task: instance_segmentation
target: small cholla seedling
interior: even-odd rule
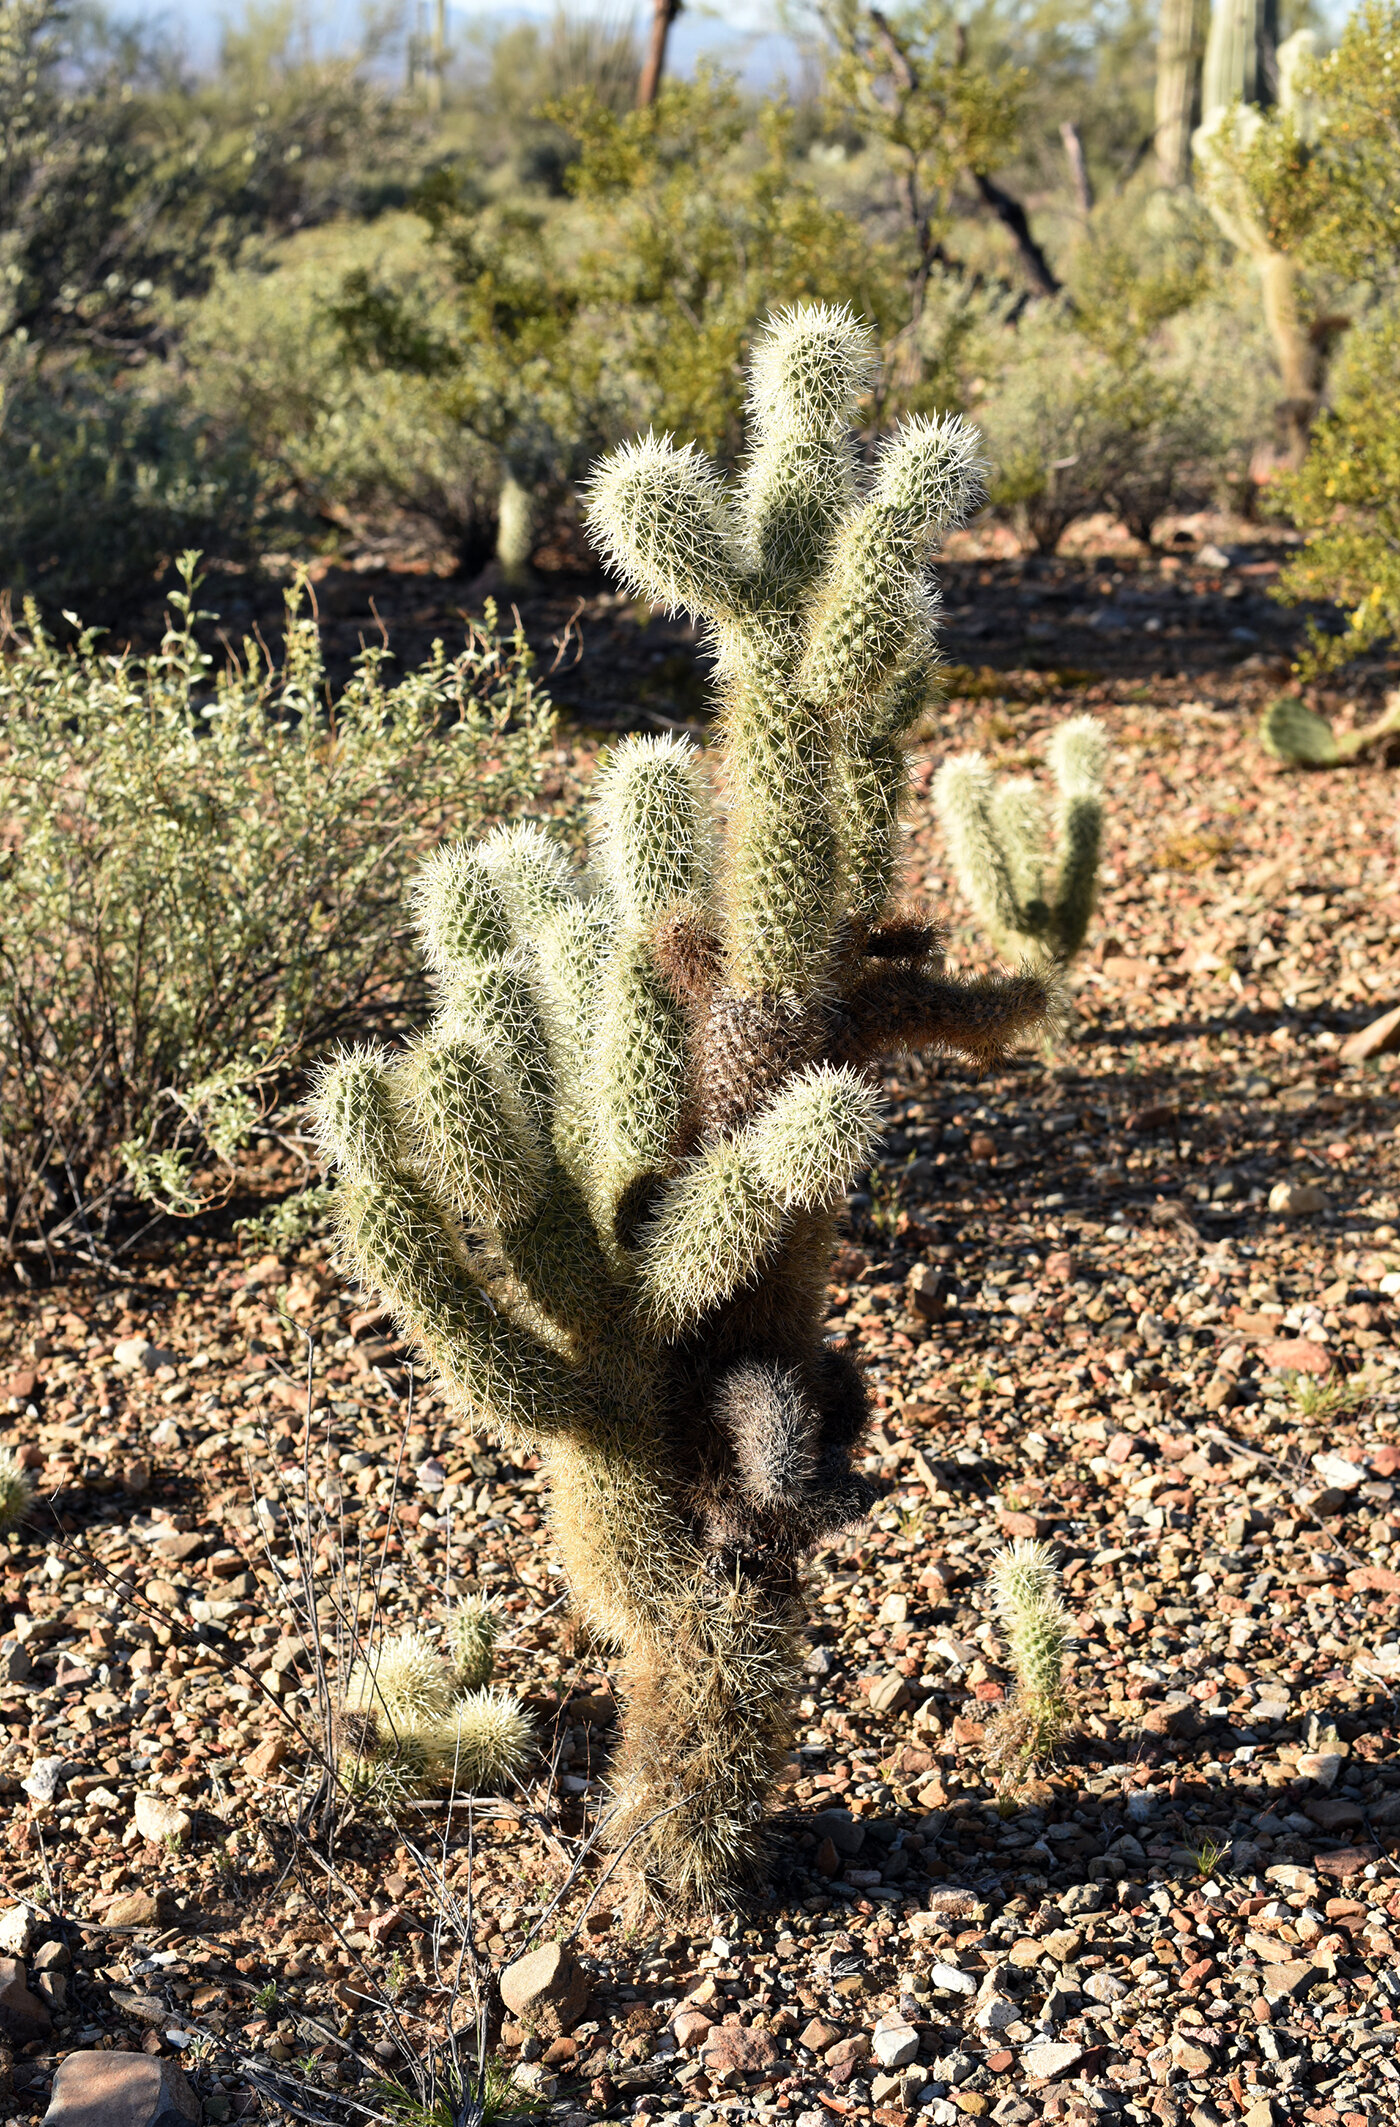
[[[1019,1539],[998,1554],[992,1565],[990,1587],[1017,1683],[1009,1707],[989,1725],[986,1741],[988,1761],[1000,1769],[1008,1786],[1053,1756],[1070,1721],[1070,1704],[1063,1672],[1074,1625],[1060,1598],[1059,1574],[1047,1544]]]
[[[906,775],[902,738],[926,706],[935,657],[928,553],[981,494],[976,435],[958,419],[910,421],[858,482],[849,431],[872,362],[869,336],[845,311],[811,307],[774,320],[755,351],[749,399],[751,453],[734,487],[695,449],[652,436],[607,458],[591,483],[592,534],[633,592],[707,623],[722,697],[722,803],[697,752],[673,739],[625,739],[599,766],[592,792],[592,866],[580,877],[543,827],[511,825],[473,847],[443,847],[422,873],[414,911],[441,1002],[430,1029],[400,1054],[361,1046],[328,1068],[316,1101],[347,1263],[391,1304],[469,1424],[538,1454],[570,1589],[593,1634],[618,1650],[626,1717],[615,1763],[613,1829],[652,1895],[710,1906],[761,1866],[763,1814],[791,1744],[805,1553],[866,1512],[872,1493],[851,1465],[867,1416],[860,1369],[823,1342],[825,1286],[838,1209],[879,1134],[879,1060],[897,1050],[936,1046],[986,1064],[1044,1021],[1048,984],[1034,973],[959,982],[944,972],[937,931],[892,904]]]
[[[493,1792],[520,1776],[534,1754],[536,1742],[535,1728],[518,1699],[497,1686],[468,1691],[455,1701],[447,1717],[432,1729],[431,1745],[443,1784],[457,1792]]]
[[[34,1497],[34,1481],[13,1450],[0,1450],[0,1534],[6,1534],[21,1523],[29,1511]]]
[[[1355,759],[1400,730],[1400,689],[1388,696],[1384,713],[1372,723],[1338,735],[1327,721],[1296,695],[1277,696],[1268,706],[1261,721],[1260,738],[1264,749],[1275,758],[1295,767],[1334,767]]]
[[[1104,815],[1103,782],[1107,745],[1105,730],[1095,718],[1083,715],[1060,726],[1051,739],[1047,757],[1058,789],[1055,822],[1056,856],[1051,874],[1045,813],[1035,784],[1030,778],[996,780],[986,759],[976,752],[958,756],[943,765],[934,783],[934,800],[959,886],[989,931],[998,950],[1009,957],[1068,963],[1082,946],[1094,905]]]
[[[500,1628],[500,1614],[488,1597],[468,1596],[459,1603],[449,1622],[449,1643],[458,1686],[462,1691],[475,1690],[489,1682],[494,1671],[496,1645]]]
[[[486,1602],[465,1603],[453,1618],[450,1661],[423,1633],[400,1633],[353,1667],[334,1729],[338,1772],[351,1793],[371,1794],[386,1806],[442,1792],[490,1792],[517,1777],[534,1752],[535,1730],[518,1699],[501,1689],[477,1689],[459,1656],[463,1615],[467,1613],[466,1651],[479,1669],[483,1653],[489,1677],[497,1623]]]

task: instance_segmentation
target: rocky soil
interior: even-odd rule
[[[10,1799],[0,1851],[0,2024],[15,2057],[0,2122],[39,2119],[68,2056],[121,2053],[127,2068],[66,2067],[58,2107],[134,2074],[151,2122],[193,2088],[207,2118],[338,2118],[416,2058],[480,1997],[486,2040],[518,2094],[561,2122],[649,2115],[662,2123],[1066,2121],[1384,2127],[1400,2111],[1400,1759],[1400,1383],[1396,1056],[1356,1056],[1355,1035],[1400,1001],[1400,877],[1393,782],[1382,765],[1300,779],[1263,759],[1252,724],[1275,678],[1262,620],[1236,620],[1253,578],[1198,566],[1181,594],[1159,570],[1147,612],[1085,565],[1062,612],[1019,572],[967,563],[952,586],[959,693],[917,758],[910,884],[955,923],[954,956],[975,962],[977,937],[948,880],[926,786],[947,745],[978,742],[1004,765],[1036,764],[1056,720],[1092,706],[1116,742],[1103,903],[1059,1043],[982,1080],[949,1065],[892,1074],[884,1152],[851,1204],[829,1325],[864,1357],[879,1406],[866,1464],[884,1490],[871,1524],[813,1562],[808,1690],[774,1829],[771,1888],[744,1911],[636,1920],[591,1830],[605,1812],[613,1679],[567,1615],[534,1468],[461,1431],[365,1296],[344,1289],[317,1244],[271,1256],[218,1231],[150,1235],[117,1276],[72,1260],[3,1299],[4,1437],[34,1469],[39,1503],[0,1553],[0,1786]],[[352,1639],[435,1618],[469,1585],[494,1593],[509,1617],[499,1670],[537,1717],[539,1766],[508,1798],[329,1819],[320,1767],[324,1709]],[[983,1766],[983,1730],[1012,1687],[982,1584],[998,1546],[1032,1533],[1054,1542],[1076,1620],[1075,1725],[1057,1765],[1007,1794]],[[294,1161],[275,1153],[248,1185],[287,1188]],[[662,688],[655,714],[690,720],[688,687]],[[568,1949],[511,1973],[532,1942]],[[1032,668],[1040,626],[1058,663]]]

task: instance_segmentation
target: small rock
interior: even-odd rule
[[[1170,2055],[1172,2063],[1194,2080],[1209,2073],[1214,2064],[1215,2052],[1209,2042],[1202,2043],[1202,2035],[1194,2030],[1189,2034],[1178,2029],[1171,2034]]]
[[[435,1458],[429,1457],[417,1467],[415,1474],[420,1490],[431,1493],[441,1491],[447,1482],[447,1473],[443,1464]]]
[[[18,2046],[47,2037],[52,2027],[52,2017],[46,2004],[30,1992],[23,1962],[13,1957],[0,1957],[0,2032]]]
[[[906,1291],[913,1310],[925,1321],[934,1322],[942,1320],[945,1314],[949,1287],[947,1276],[926,1264],[917,1264],[910,1273],[906,1283]]]
[[[1310,1339],[1292,1338],[1266,1341],[1258,1350],[1263,1364],[1275,1373],[1299,1373],[1324,1377],[1331,1369],[1331,1355],[1326,1347]]]
[[[281,1736],[272,1736],[250,1753],[245,1762],[245,1771],[255,1778],[267,1778],[282,1765],[287,1755],[287,1743]]]
[[[831,1808],[820,1812],[811,1821],[810,1828],[819,1839],[829,1838],[839,1854],[851,1859],[860,1852],[866,1836],[866,1826],[845,1809]]]
[[[1397,1006],[1347,1039],[1338,1052],[1339,1060],[1344,1063],[1364,1061],[1377,1055],[1393,1053],[1400,1047],[1400,1006]]]
[[[713,2078],[747,2074],[771,2067],[782,2057],[782,2048],[770,2032],[727,2024],[715,2028],[703,2047],[702,2058],[707,2073]]]
[[[53,2080],[52,2095],[42,2127],[186,2127],[200,2118],[201,2107],[178,2063],[143,2054],[97,2051],[69,2053],[60,2063]]]
[[[155,1925],[169,1912],[172,1900],[169,1891],[135,1890],[116,1896],[105,1910],[103,1917],[105,1924],[112,1927],[139,1927]]]
[[[872,2041],[874,2055],[884,2068],[891,2069],[902,2067],[916,2059],[919,2048],[919,2035],[916,2029],[903,2018],[886,2017],[877,2024]]]
[[[974,1996],[978,1989],[978,1983],[974,1977],[947,1963],[938,1962],[929,1967],[928,1982],[931,1987],[941,1992]]]
[[[872,1686],[869,1695],[869,1706],[875,1714],[889,1714],[901,1710],[909,1701],[911,1695],[907,1681],[902,1675],[891,1673],[877,1679]]]
[[[183,1842],[193,1829],[193,1820],[189,1813],[171,1800],[148,1791],[142,1791],[135,1796],[134,1821],[137,1830],[145,1838],[157,1843],[169,1839]]]
[[[33,1662],[27,1650],[18,1640],[8,1639],[0,1644],[0,1683],[9,1684],[26,1682],[32,1674]]]
[[[828,2067],[839,2067],[850,2061],[860,2061],[869,2057],[871,2049],[870,2037],[864,2033],[858,2033],[838,2042],[827,2050],[823,2058]]]
[[[133,1990],[112,1988],[110,1998],[114,2005],[128,2018],[144,2023],[153,2029],[166,2027],[171,2022],[171,2012],[168,2006],[153,1995]]]
[[[1312,1466],[1322,1478],[1325,1485],[1349,1492],[1356,1490],[1366,1479],[1367,1473],[1365,1468],[1336,1453],[1326,1452],[1313,1455]]]
[[[1035,2044],[1022,2053],[1022,2064],[1027,2073],[1036,2078],[1053,2079],[1063,2075],[1083,2058],[1084,2048],[1066,2041]]]
[[[1179,1738],[1192,1736],[1198,1727],[1197,1703],[1188,1693],[1171,1693],[1158,1703],[1148,1706],[1143,1712],[1141,1726],[1146,1733]]]
[[[712,2020],[699,2009],[681,2008],[672,2019],[671,2027],[679,2046],[684,2050],[689,2050],[700,2044],[714,2027]]]
[[[1270,1191],[1268,1207],[1271,1212],[1287,1215],[1307,1215],[1322,1212],[1327,1206],[1327,1198],[1324,1192],[1313,1183],[1286,1180],[1276,1183]]]
[[[0,1952],[22,1959],[27,1957],[32,1945],[34,1928],[37,1916],[34,1907],[21,1902],[0,1915]]]
[[[24,1792],[40,1807],[50,1807],[56,1800],[62,1786],[65,1760],[59,1757],[37,1759],[21,1784]]]
[[[529,2026],[538,2037],[557,2038],[583,2018],[589,2000],[589,1980],[567,1947],[558,1943],[547,1943],[506,1965],[499,1982],[503,2003],[519,2021]]]
[[[797,2044],[810,2051],[822,2055],[837,2042],[841,2034],[839,2028],[815,2017],[801,2032]]]

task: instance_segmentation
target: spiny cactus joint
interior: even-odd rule
[[[1014,957],[1066,963],[1081,949],[1093,909],[1104,818],[1103,785],[1108,740],[1101,724],[1092,716],[1080,716],[1059,727],[1049,744],[1048,759],[1057,787],[1056,828],[1057,863],[1050,877],[1045,815],[1035,783],[1026,777],[997,782],[986,759],[975,752],[945,762],[934,783],[934,801],[960,887],[990,932],[998,950]]]
[[[771,321],[753,359],[750,461],[733,486],[694,448],[652,435],[605,460],[589,490],[592,535],[634,592],[705,617],[721,693],[723,803],[709,763],[676,739],[622,741],[594,779],[591,870],[576,877],[540,827],[512,828],[432,860],[414,906],[441,1005],[429,1034],[400,1056],[359,1048],[326,1075],[318,1097],[324,1146],[345,1173],[338,1210],[346,1260],[388,1299],[470,1422],[538,1452],[571,1591],[594,1636],[619,1648],[628,1719],[613,1771],[616,1832],[651,1891],[710,1904],[760,1866],[764,1809],[791,1740],[803,1555],[868,1509],[870,1490],[850,1466],[867,1410],[858,1368],[823,1345],[824,1298],[836,1213],[880,1128],[876,1063],[892,1049],[933,1046],[989,1062],[1044,1018],[1050,985],[1036,974],[962,984],[944,970],[938,931],[889,903],[898,868],[904,734],[921,712],[935,660],[927,554],[980,495],[977,436],[957,419],[911,422],[883,445],[862,488],[850,439],[855,400],[870,377],[871,337],[847,311],[808,306]]]

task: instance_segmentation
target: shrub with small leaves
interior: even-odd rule
[[[421,976],[404,936],[403,892],[423,852],[444,832],[473,831],[536,793],[553,716],[522,635],[499,635],[492,610],[455,656],[438,643],[424,664],[391,682],[387,649],[366,647],[337,696],[329,690],[317,624],[305,614],[303,589],[289,596],[284,662],[274,667],[257,641],[221,671],[202,643],[194,556],[186,556],[162,647],[147,657],[108,653],[88,630],[70,651],[50,638],[34,609],[0,665],[0,816],[7,825],[0,872],[0,1207],[7,1227],[38,1249],[87,1222],[98,1229],[131,1190],[184,1214],[202,1207],[196,1167],[233,1157],[272,1093],[309,1057],[370,1011],[398,1014],[422,1000]]]

